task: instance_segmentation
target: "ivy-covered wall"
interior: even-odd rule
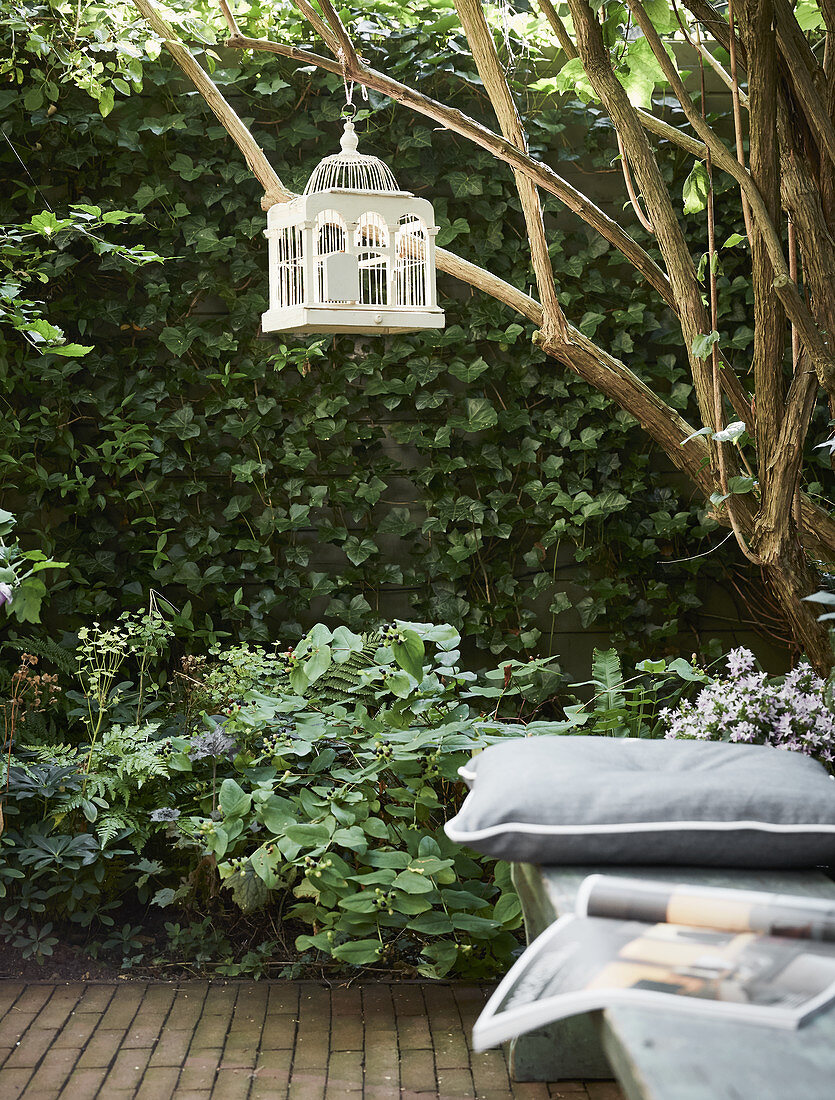
[[[82,92],[61,95],[56,112],[11,90],[0,91],[0,122],[26,165],[25,173],[6,142],[0,143],[0,165],[13,184],[0,195],[3,222],[24,222],[47,201],[59,212],[73,201],[143,212],[144,225],[113,228],[111,239],[148,245],[167,259],[129,274],[77,242],[59,251],[46,288],[50,316],[94,351],[81,360],[36,355],[12,338],[0,349],[0,384],[4,421],[0,477],[3,505],[19,512],[20,527],[72,564],[54,585],[49,615],[63,629],[146,602],[151,587],[173,602],[198,634],[291,640],[317,618],[357,628],[391,615],[454,623],[481,650],[566,652],[566,631],[609,632],[636,650],[656,652],[718,631],[697,616],[701,598],[721,568],[714,557],[677,562],[707,548],[702,514],[634,421],[534,348],[528,324],[498,303],[444,277],[439,281],[448,327],[437,334],[380,339],[257,337],[266,298],[266,257],[259,187],[213,117],[164,56],[146,68],[143,93],[120,98],[106,119]],[[452,134],[372,96],[359,125],[362,147],[383,156],[404,186],[434,201],[442,243],[520,287],[532,283],[522,222],[510,172]],[[554,266],[567,314],[684,410],[691,392],[677,359],[680,332],[622,262],[551,200],[546,203]],[[280,61],[235,55],[213,74],[248,122],[285,182],[300,190],[316,160],[337,147],[342,82]],[[615,151],[608,128],[577,102],[547,109],[531,139],[535,152],[570,175],[598,167],[597,193],[611,193]],[[435,42],[404,30],[385,42],[388,70],[478,114],[484,105],[461,60],[428,66]],[[731,342],[744,351],[752,333],[741,325]],[[664,171],[679,171],[672,152]]]

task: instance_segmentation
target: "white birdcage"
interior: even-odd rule
[[[430,202],[400,190],[389,168],[379,158],[358,153],[354,125],[348,118],[341,141],[341,152],[324,159],[313,172],[303,194],[289,203],[272,205],[268,214],[270,308],[262,315],[262,332],[283,331],[299,335],[333,333],[386,334],[444,327],[444,314],[436,302],[434,212]]]

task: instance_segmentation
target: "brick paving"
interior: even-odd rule
[[[488,994],[484,988],[465,984],[369,984],[331,987],[313,982],[62,983],[56,984],[0,981],[0,1099],[5,1100],[212,1100],[389,1100],[509,1100],[513,1098],[575,1100],[624,1100],[614,1083],[511,1084],[503,1050],[474,1054],[469,1045],[470,1029]]]

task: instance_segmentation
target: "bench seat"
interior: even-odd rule
[[[621,1006],[608,1010],[576,1016],[520,1036],[511,1045],[511,1072],[515,1081],[556,1081],[570,1079],[618,1079],[629,1100],[833,1100],[835,1096],[835,1005],[797,1030],[790,1030]],[[835,881],[818,871],[749,871],[698,868],[628,867],[544,867],[514,863],[512,877],[523,906],[526,935],[529,944],[559,916],[572,912],[579,885],[588,874],[607,872],[620,876],[783,893],[835,899]]]

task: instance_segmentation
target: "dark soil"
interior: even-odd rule
[[[83,949],[62,943],[55,945],[52,955],[45,957],[41,964],[32,958],[25,959],[20,950],[0,940],[0,980],[47,981],[111,981],[117,979],[128,979],[135,976],[104,960],[92,959]]]

